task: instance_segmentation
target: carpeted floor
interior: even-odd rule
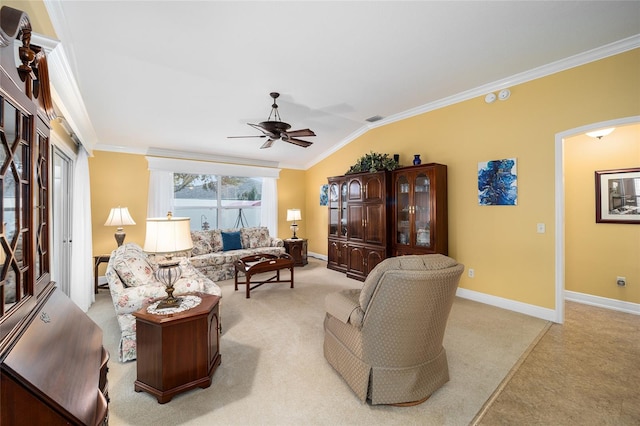
[[[269,284],[252,291],[251,299],[245,299],[243,291],[233,292],[233,280],[218,282],[222,290],[221,315],[223,330],[221,341],[222,363],[214,375],[212,385],[206,389],[196,389],[177,396],[167,404],[161,405],[150,394],[133,392],[133,384],[136,374],[136,362],[122,363],[116,360],[119,331],[109,293],[102,290],[88,313],[104,330],[104,344],[112,355],[109,372],[110,406],[110,422],[111,426],[126,425],[304,425],[468,425],[519,359],[547,325],[546,321],[459,298],[454,302],[444,341],[448,356],[451,380],[421,405],[409,407],[373,406],[361,403],[323,357],[322,347],[323,337],[324,297],[330,292],[345,288],[361,288],[362,283],[347,278],[342,274],[327,269],[324,261],[312,259],[306,267],[296,268],[296,289],[291,289],[285,284]]]

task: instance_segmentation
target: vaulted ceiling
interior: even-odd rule
[[[89,143],[95,148],[147,153],[148,149],[176,150],[203,156],[229,156],[273,162],[283,167],[307,168],[370,128],[432,107],[474,97],[517,83],[536,70],[550,69],[560,61],[630,39],[637,43],[640,32],[640,1],[519,1],[499,2],[477,1],[282,1],[89,1],[44,1],[51,21],[66,54],[95,135]],[[278,100],[280,117],[295,129],[311,128],[318,136],[301,138],[314,143],[306,149],[278,140],[270,149],[259,149],[265,138],[228,139],[238,135],[261,135],[247,124],[268,120],[272,102],[269,92],[282,93]],[[384,118],[373,124],[365,120],[375,115]]]

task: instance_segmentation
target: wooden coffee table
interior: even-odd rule
[[[239,273],[244,273],[245,277],[246,291],[246,298],[250,298],[250,291],[266,283],[290,283],[290,288],[294,288],[294,261],[293,257],[285,253],[280,255],[266,254],[260,254],[243,257],[234,263],[235,269],[235,290],[238,291],[238,277]],[[257,274],[276,271],[274,276],[264,280],[251,282],[251,277]],[[280,270],[287,268],[290,272],[290,280],[281,280],[280,275]]]

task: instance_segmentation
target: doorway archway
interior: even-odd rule
[[[640,123],[640,115],[594,123],[564,131],[556,134],[555,139],[555,322],[560,323],[564,323],[565,281],[565,214],[564,153],[564,144],[566,138],[602,128],[620,126],[637,123]]]

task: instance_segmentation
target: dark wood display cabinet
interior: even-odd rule
[[[55,117],[49,86],[46,56],[42,48],[31,43],[31,26],[29,18],[24,12],[3,5],[0,10],[0,153],[0,224],[0,306],[0,422],[1,426],[22,425],[100,425],[108,423],[108,389],[107,372],[109,356],[102,344],[102,330],[51,281],[50,218],[50,123]]]
[[[328,178],[329,190],[328,268],[343,272],[353,279],[364,280],[375,266],[389,256],[438,253],[448,254],[447,195],[447,165],[432,163],[423,165],[405,167],[389,172],[362,173]]]
[[[393,189],[392,226],[392,235],[391,252],[393,256],[412,254],[448,253],[447,196],[447,166],[440,164],[428,164],[398,169],[392,172]]]
[[[370,271],[388,255],[387,243],[388,239],[387,214],[387,208],[389,193],[389,172],[377,172],[375,173],[361,173],[329,178],[329,228],[328,251],[328,267],[337,270],[344,272],[351,278],[364,280]]]

